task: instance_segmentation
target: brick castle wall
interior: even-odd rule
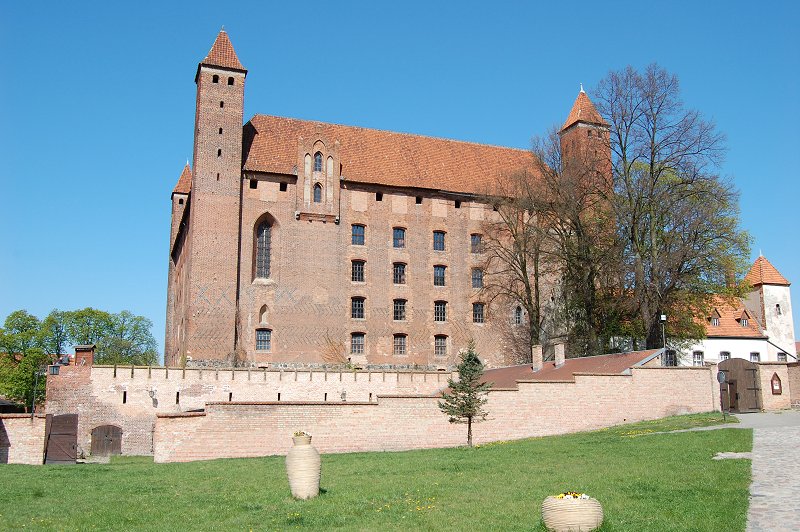
[[[466,428],[462,425],[451,425],[438,408],[436,396],[379,396],[376,402],[326,404],[322,403],[210,403],[205,414],[160,414],[155,423],[154,454],[156,462],[188,461],[232,457],[245,457],[285,454],[290,446],[292,432],[305,429],[314,436],[314,444],[322,453],[366,451],[393,451],[462,445],[466,440]],[[634,368],[631,375],[576,375],[575,382],[521,381],[518,390],[498,390],[489,392],[488,419],[472,427],[476,443],[567,433],[677,414],[712,411],[716,408],[709,386],[712,371],[708,368]]]
[[[38,465],[43,463],[45,430],[45,416],[37,414],[33,419],[29,414],[0,414],[0,463]]]
[[[790,398],[792,406],[796,407],[800,406],[800,363],[795,363],[787,364],[788,385]]]

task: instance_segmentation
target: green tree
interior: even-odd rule
[[[62,355],[66,353],[70,342],[70,336],[67,327],[67,323],[70,313],[54,309],[48,315],[41,323],[39,337],[39,342],[44,352],[50,354]]]
[[[34,347],[21,354],[12,355],[7,353],[0,353],[0,394],[11,400],[17,401],[25,405],[26,409],[31,405],[34,394],[34,384],[37,403],[44,402],[46,375],[37,376],[36,373],[41,371],[50,361],[50,357],[42,352],[39,348]]]
[[[481,379],[483,375],[484,367],[475,350],[474,341],[470,341],[467,350],[460,354],[460,362],[457,367],[458,373],[458,380],[448,379],[448,391],[442,392],[442,399],[438,404],[443,413],[449,416],[449,422],[467,424],[467,445],[472,447],[472,424],[485,419],[488,414],[483,408],[488,401],[486,394],[491,387],[492,383],[482,383]]]
[[[40,346],[40,332],[41,324],[38,318],[30,314],[24,310],[17,310],[8,315],[0,332],[0,351],[12,355],[19,355],[27,353],[31,349],[36,348]]]
[[[103,364],[117,364],[152,365],[157,363],[158,355],[156,347],[156,342],[151,332],[152,322],[147,318],[135,315],[128,311],[123,311],[118,314],[112,314],[110,328],[106,335],[99,341],[97,361]]]

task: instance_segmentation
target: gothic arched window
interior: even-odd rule
[[[268,278],[270,275],[270,259],[271,237],[271,226],[268,221],[264,221],[257,227],[256,234],[256,248],[255,253],[256,273],[255,278]]]
[[[323,163],[321,162],[323,161],[321,152],[316,152],[314,155],[314,171],[317,172],[321,172]]]
[[[317,183],[314,185],[313,194],[313,201],[316,203],[320,203],[322,198],[322,189],[321,184]]]

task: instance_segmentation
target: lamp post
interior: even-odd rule
[[[665,350],[666,348],[665,325],[667,318],[666,314],[661,314],[660,317],[661,326],[662,330],[662,346]]]
[[[34,419],[35,410],[36,394],[38,386],[38,381],[40,376],[46,376],[46,369],[44,366],[40,366],[34,373],[34,382],[32,402],[31,409],[31,419]]]

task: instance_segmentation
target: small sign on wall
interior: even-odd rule
[[[771,389],[773,395],[782,395],[782,384],[780,379],[776,372],[774,373],[771,379]]]

